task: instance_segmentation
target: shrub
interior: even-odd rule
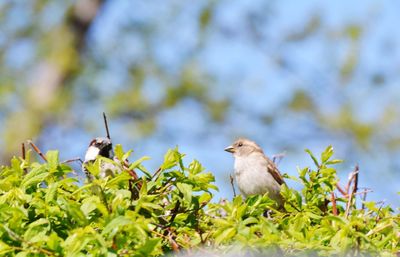
[[[340,161],[331,159],[333,151],[329,146],[322,154],[319,161],[308,151],[315,163],[315,168],[299,169],[299,177],[286,177],[302,184],[303,188],[300,192],[283,185],[281,193],[285,199],[285,210],[277,210],[274,202],[266,196],[254,196],[247,199],[237,196],[230,200],[213,201],[213,192],[218,188],[213,184],[214,176],[195,160],[185,167],[182,160],[184,155],[174,148],[167,152],[159,170],[153,174],[147,171],[142,163],[147,158],[142,158],[132,163],[129,168],[142,171],[143,177],[133,182],[130,173],[124,171],[113,177],[99,178],[99,169],[102,162],[111,160],[98,159],[88,168],[95,178],[91,181],[80,181],[81,177],[69,166],[59,162],[57,150],[46,153],[47,162],[42,164],[25,159],[14,157],[10,166],[0,168],[0,254],[8,256],[157,256],[190,249],[206,251],[214,249],[224,252],[241,250],[291,255],[312,253],[317,256],[355,254],[392,255],[400,250],[400,217],[388,206],[379,208],[375,202],[364,202],[362,207],[356,208],[355,197],[333,197],[337,182],[336,171],[332,166]],[[124,153],[119,145],[114,150],[119,161],[113,163],[121,168],[131,152]],[[264,217],[265,210],[269,210],[269,217]],[[133,188],[140,190],[136,197]]]

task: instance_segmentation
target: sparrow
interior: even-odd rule
[[[119,161],[114,155],[112,143],[110,139],[102,137],[97,137],[91,141],[85,155],[85,159],[83,163],[83,169],[88,177],[89,181],[93,181],[94,178],[92,174],[87,170],[86,166],[87,164],[95,161],[98,156],[104,157],[114,161],[118,163]],[[117,173],[124,171],[128,172],[132,177],[129,181],[129,189],[131,192],[131,196],[132,200],[136,199],[138,198],[140,189],[142,185],[142,181],[138,181],[139,177],[135,171],[129,168],[129,164],[128,160],[125,160],[120,167],[109,162],[101,162],[100,173],[100,177],[105,178],[107,175],[112,177]]]
[[[275,164],[275,163],[266,156],[260,146],[248,139],[240,138],[234,142],[231,146],[226,147],[224,150],[233,154],[234,160],[234,172],[237,184],[241,193],[246,197],[253,195],[261,195],[267,193],[269,197],[277,202],[280,208],[283,204],[283,200],[280,194],[280,186],[285,183],[283,178]]]
[[[101,137],[97,137],[91,141],[85,155],[85,158],[83,164],[83,168],[89,178],[93,178],[93,176],[87,171],[86,166],[87,164],[95,161],[98,156],[102,156],[111,160],[114,160],[114,155],[112,143],[109,138]],[[114,172],[121,170],[116,166],[111,163],[107,162],[102,162],[100,170],[100,177],[114,176]]]

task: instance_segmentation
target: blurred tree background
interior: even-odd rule
[[[285,151],[287,155],[279,165],[283,172],[296,173],[296,167],[309,163],[304,147],[318,153],[331,143],[336,149],[337,157],[347,161],[340,166],[344,180],[357,162],[361,166],[360,186],[372,188],[371,199],[398,204],[400,140],[400,76],[400,34],[396,33],[400,20],[399,3],[392,1],[356,1],[350,6],[343,2],[297,1],[239,1],[209,0],[194,2],[177,1],[99,0],[74,0],[60,1],[40,0],[20,1],[5,0],[0,2],[0,82],[1,160],[5,164],[12,155],[19,154],[21,141],[31,138],[44,150],[59,149],[64,159],[83,155],[91,137],[105,135],[101,113],[105,111],[108,115],[113,141],[135,150],[135,156],[148,155],[153,157],[148,166],[155,170],[167,148],[177,145],[192,158],[196,158],[216,174],[221,197],[232,197],[228,174],[232,171],[233,159],[222,150],[237,136],[247,136],[259,142],[268,155]]]

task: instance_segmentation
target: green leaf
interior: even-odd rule
[[[45,201],[47,204],[55,200],[55,196],[57,192],[58,186],[58,182],[54,182],[56,183],[51,183],[48,187],[45,198]]]
[[[236,233],[237,233],[236,228],[231,227],[231,228],[224,229],[222,233],[215,238],[215,242],[217,246],[218,245],[222,243],[222,242],[227,243],[234,237]]]
[[[191,203],[192,199],[192,186],[188,184],[181,183],[177,183],[177,187],[179,190],[183,195],[186,202]]]
[[[259,223],[259,220],[257,218],[253,217],[249,217],[247,218],[243,221],[243,225],[247,226],[251,224],[255,224]]]
[[[88,216],[92,211],[96,210],[98,205],[100,202],[100,200],[98,196],[92,196],[83,200],[82,204],[80,208],[82,212],[83,212],[85,216]]]
[[[37,166],[26,175],[21,183],[21,185],[23,188],[27,188],[31,186],[31,185],[35,185],[39,183],[44,181],[44,179],[48,176],[48,172],[46,170],[44,166]]]
[[[87,224],[87,220],[85,215],[81,210],[78,204],[78,203],[72,201],[68,201],[62,198],[59,198],[60,202],[61,201],[65,208],[69,216],[74,220],[81,226],[83,226]]]
[[[102,233],[102,235],[108,235],[108,238],[112,238],[113,237],[118,233],[120,228],[123,227],[124,227],[132,223],[131,219],[128,218],[124,216],[118,216],[109,222],[105,227]]]
[[[331,145],[327,147],[321,154],[321,159],[322,163],[326,163],[331,157],[332,156],[334,151],[333,152],[333,148]]]
[[[114,186],[112,185],[117,185],[122,182],[130,180],[133,177],[126,171],[125,171],[118,174],[113,178],[107,181],[106,186],[109,187]]]
[[[138,168],[139,164],[140,166],[142,162],[147,160],[151,159],[151,158],[147,156],[144,156],[134,162],[130,164],[129,169],[129,170],[133,170],[137,168]]]
[[[305,149],[305,153],[306,151],[312,159],[315,165],[318,167],[320,166],[317,159],[316,158],[309,149]]]
[[[160,244],[161,240],[160,238],[155,238],[153,239],[147,239],[144,244],[143,246],[142,246],[138,249],[140,253],[144,256],[150,256],[159,244]]]
[[[241,195],[236,196],[233,200],[233,205],[235,206],[239,206],[243,204],[243,199]]]
[[[14,251],[14,248],[6,244],[5,242],[1,241],[0,242],[0,255],[5,256],[6,256],[6,254]]]
[[[47,240],[47,244],[50,249],[54,251],[57,251],[61,247],[60,242],[61,244],[61,240],[58,236],[57,233],[53,232],[48,236]]]
[[[124,152],[121,144],[117,144],[116,146],[115,144],[114,153],[117,158],[117,159],[122,160],[123,160]]]
[[[6,244],[5,242],[1,241],[0,242],[0,255],[5,256],[6,256],[7,253],[15,251],[14,250],[14,248]]]
[[[11,160],[11,166],[14,172],[20,176],[24,173],[22,167],[21,168],[22,164],[22,163],[18,158],[14,157]]]
[[[160,168],[163,170],[167,170],[178,165],[183,172],[184,168],[182,160],[182,159],[184,155],[180,154],[177,147],[176,148],[168,150],[164,157],[164,161]]]
[[[133,151],[134,150],[129,150],[125,153],[123,154],[125,155],[123,155],[121,160],[124,161],[126,161],[129,157]]]
[[[193,161],[193,162],[189,164],[189,173],[195,175],[202,172],[204,169],[200,163],[196,160]]]
[[[338,159],[334,159],[334,160],[327,161],[326,164],[327,165],[332,165],[336,164],[343,163],[343,161]]]
[[[54,150],[53,150],[46,152],[47,165],[48,163],[49,171],[51,172],[55,172],[57,169],[59,162],[59,152]]]

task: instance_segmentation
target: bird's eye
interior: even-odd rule
[[[239,143],[238,146],[241,147],[243,146],[243,143]]]

